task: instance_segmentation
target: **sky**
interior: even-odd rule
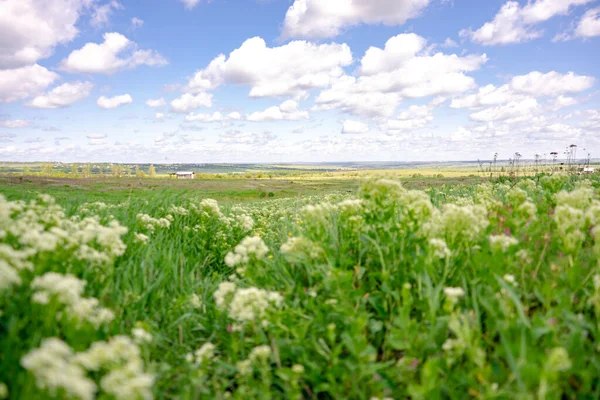
[[[197,163],[490,160],[496,152],[499,159],[508,159],[517,151],[526,158],[546,157],[576,143],[579,156],[600,157],[600,0],[172,0],[0,0],[0,161],[13,161]]]

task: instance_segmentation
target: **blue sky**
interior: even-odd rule
[[[467,1],[435,0],[204,0],[0,0],[0,160],[11,161],[221,162],[472,160],[490,158],[497,151],[503,159],[519,151],[526,157],[558,151],[573,143],[597,157],[600,150],[599,70],[600,60],[600,0]]]

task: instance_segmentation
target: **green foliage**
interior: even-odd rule
[[[395,180],[376,179],[365,182],[357,193],[336,193],[290,198],[270,199],[235,205],[163,192],[111,202],[88,202],[64,210],[45,197],[33,204],[4,201],[0,261],[4,297],[0,302],[0,379],[14,398],[68,397],[71,384],[56,392],[43,388],[27,356],[48,345],[42,339],[57,336],[79,355],[63,360],[68,366],[79,366],[96,343],[109,343],[122,334],[137,345],[141,369],[134,371],[141,382],[149,373],[155,377],[151,388],[156,398],[292,398],[355,399],[520,398],[524,399],[597,398],[600,391],[600,358],[596,341],[600,331],[600,206],[598,177],[540,176],[533,179],[502,179],[477,185],[449,185],[423,190],[408,190]],[[37,303],[35,279],[48,272],[69,274],[88,283],[80,297],[98,299],[97,306],[111,310],[115,317],[95,327],[61,302]],[[84,368],[82,373],[106,398],[144,398],[144,393],[115,393],[102,377],[123,372],[119,363],[94,371]],[[20,261],[32,268],[16,267]]]

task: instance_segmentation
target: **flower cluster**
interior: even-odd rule
[[[235,247],[233,252],[229,252],[224,259],[226,265],[232,268],[238,265],[247,264],[250,260],[253,257],[259,260],[264,258],[264,256],[268,253],[269,249],[261,238],[257,236],[243,238],[242,242]]]
[[[169,228],[172,222],[167,218],[154,218],[147,214],[139,213],[136,217],[138,222],[146,229],[151,232],[154,232],[157,227],[164,228]]]
[[[72,275],[64,275],[53,272],[49,272],[41,276],[35,277],[31,284],[31,288],[34,292],[32,298],[32,302],[40,304],[47,304],[54,299],[59,303],[65,307],[65,317],[79,321],[86,321],[97,327],[113,320],[114,314],[110,309],[100,307],[98,299],[94,298],[85,298],[81,296],[87,282],[79,279]]]
[[[211,361],[211,360],[215,358],[215,352],[216,346],[208,341],[198,349],[192,354],[190,353],[186,355],[186,360],[191,363],[198,365],[204,365]]]
[[[487,211],[485,207],[481,205],[472,205],[458,206],[454,204],[445,204],[441,212],[436,209],[430,221],[425,224],[425,231],[432,237],[444,238],[448,244],[456,244],[462,241],[472,242],[478,239],[485,231],[489,225],[489,221],[487,217]]]
[[[309,260],[313,260],[317,259],[323,255],[324,251],[322,247],[310,240],[304,237],[290,237],[280,248],[280,252],[290,261],[298,261],[306,259]]]
[[[215,302],[218,308],[227,312],[230,318],[239,322],[253,322],[262,321],[270,310],[280,307],[283,302],[283,298],[279,293],[254,287],[244,288],[238,288],[233,282],[222,282],[214,294]]]
[[[518,244],[519,242],[517,239],[511,236],[503,235],[491,235],[489,238],[489,242],[492,249],[496,251],[507,252],[509,248]]]

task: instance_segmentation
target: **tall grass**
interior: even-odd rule
[[[155,398],[381,398],[596,398],[600,396],[600,348],[596,343],[600,311],[600,204],[598,193],[600,180],[556,175],[467,186],[444,186],[421,191],[404,189],[397,181],[380,179],[366,182],[358,193],[271,200],[242,205],[223,205],[200,199],[162,195],[112,204],[88,203],[70,207],[66,214],[47,197],[34,203],[2,202],[3,260],[0,307],[0,381],[5,383],[11,398],[75,398],[73,385],[54,381],[22,360],[40,348],[49,356],[43,340],[55,336],[81,356],[65,356],[61,365],[79,369],[96,388],[92,396],[111,398],[149,397],[142,384],[152,375],[151,392]],[[95,326],[81,316],[71,315],[63,302],[52,296],[45,305],[35,301],[34,279],[48,272],[73,275],[88,282],[81,296],[97,298],[100,306],[114,311],[112,320]],[[81,363],[92,347],[125,336],[131,343],[127,350],[107,351],[109,361],[96,370]],[[142,367],[118,385],[105,378],[126,371],[139,358]],[[42,240],[57,240],[53,249],[26,238],[34,230]],[[108,257],[82,258],[83,246],[90,246]],[[76,237],[77,230],[88,229],[96,235],[91,238]],[[8,283],[8,269],[17,271],[19,282]],[[70,234],[62,237],[53,227],[59,227]],[[127,247],[118,252],[120,241]]]

